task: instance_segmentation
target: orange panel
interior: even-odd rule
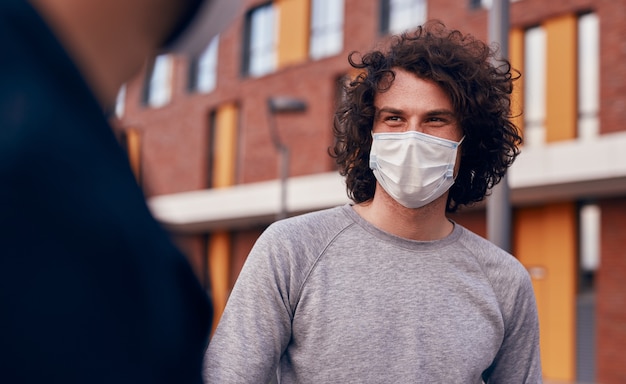
[[[532,208],[522,208],[515,211],[514,236],[514,253],[528,269],[531,275],[538,305],[541,336],[541,350],[543,370],[545,378],[553,380],[575,380],[575,310],[577,251],[576,228],[576,211],[574,203],[561,203]]]
[[[213,183],[213,188],[227,187],[234,184],[237,141],[238,113],[238,108],[234,103],[222,105],[217,111],[215,122],[214,148]]]
[[[235,180],[238,116],[238,109],[235,103],[221,105],[217,110],[215,121],[213,176],[213,188],[227,187],[233,185]],[[230,259],[231,250],[230,243],[230,234],[226,232],[215,232],[210,235],[208,250],[208,264],[214,310],[213,331],[217,325],[225,307],[229,293]]]
[[[214,310],[213,327],[212,331],[214,331],[220,319],[225,307],[229,293],[229,262],[231,250],[230,239],[229,233],[225,232],[216,232],[211,234],[208,250],[208,264],[210,276],[211,295],[213,302]]]
[[[545,21],[544,27],[546,31],[547,43],[546,49],[547,59],[546,79],[547,83],[546,112],[546,141],[551,142],[576,138],[577,132],[577,70],[576,66],[577,58],[577,20],[575,15],[567,15]]]
[[[126,143],[129,160],[131,168],[138,182],[140,182],[141,178],[140,171],[141,173],[141,136],[139,131],[135,129],[128,129],[126,132]]]
[[[524,95],[523,90],[524,57],[523,53],[524,47],[524,31],[520,29],[511,29],[509,37],[509,60],[513,68],[522,73],[522,77],[515,81],[511,101],[511,112],[514,117],[512,120],[521,132],[523,132],[523,118],[522,116]]]
[[[281,68],[293,64],[306,61],[308,57],[308,51],[310,23],[310,0],[276,0],[275,4],[278,10],[279,19],[278,24],[279,28],[278,35],[278,67]]]

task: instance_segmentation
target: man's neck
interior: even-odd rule
[[[371,201],[355,205],[354,210],[367,221],[382,230],[400,237],[412,240],[425,241],[439,240],[449,235],[452,231],[454,226],[445,215],[445,206],[447,199],[447,193],[424,207],[412,209],[404,207],[394,200],[380,187]]]

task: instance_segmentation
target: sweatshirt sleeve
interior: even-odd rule
[[[280,236],[275,224],[261,235],[248,257],[237,280],[215,333],[210,343],[205,357],[204,378],[206,383],[269,383],[275,372],[282,354],[289,342],[291,335],[291,322],[293,315],[289,301],[291,281],[288,250],[280,240]]]
[[[533,384],[542,383],[542,376],[539,346],[539,329],[537,308],[532,284],[526,271],[520,266],[519,273],[515,274],[512,281],[507,282],[508,288],[502,287],[501,293],[510,297],[502,302],[503,318],[505,322],[505,333],[501,347],[493,363],[483,376],[486,384],[515,383]]]

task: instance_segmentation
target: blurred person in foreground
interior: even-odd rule
[[[103,111],[112,109],[118,89],[140,71],[148,58],[163,49],[194,54],[215,32],[205,23],[229,17],[218,12],[232,0],[1,0],[0,11],[0,217],[0,383],[200,383],[202,358],[208,341],[212,312],[211,304],[183,255],[177,250],[149,212],[145,200]]]
[[[337,110],[334,129],[337,142],[331,152],[346,179],[348,192],[354,203],[277,222],[269,227],[255,244],[241,272],[207,352],[204,378],[210,383],[267,383],[274,374],[284,383],[541,383],[537,310],[529,274],[513,256],[447,218],[446,213],[483,199],[489,189],[500,180],[518,153],[521,138],[510,118],[511,83],[517,75],[506,60],[495,66],[491,63],[494,53],[485,43],[432,21],[414,31],[393,37],[388,51],[373,50],[360,58],[350,54],[350,64],[362,73],[346,85],[345,96]]]

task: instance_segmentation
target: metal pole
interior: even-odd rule
[[[289,147],[282,142],[276,127],[275,114],[280,113],[298,113],[306,111],[307,106],[304,101],[290,97],[284,96],[277,96],[279,97],[268,98],[267,103],[270,134],[274,146],[280,158],[278,171],[280,179],[280,206],[279,211],[276,216],[276,220],[284,219],[288,216],[287,201],[287,186],[289,173],[290,153]]]
[[[270,133],[273,144],[279,156],[278,171],[280,182],[280,191],[279,210],[276,215],[275,220],[280,220],[287,217],[286,199],[287,197],[287,185],[289,157],[289,149],[280,139],[277,130],[275,119],[275,110],[271,105],[271,101],[267,101],[269,106],[268,111],[268,116]]]
[[[287,217],[287,184],[289,168],[289,162],[290,152],[288,146],[282,145],[280,149],[280,154],[281,158],[280,165],[281,169],[280,170],[281,193],[280,200],[280,210],[275,220],[281,220]]]
[[[502,179],[500,183],[493,188],[490,195],[487,200],[487,231],[488,239],[501,248],[506,251],[511,252],[511,217],[510,190],[506,175]],[[492,0],[492,5],[489,15],[489,38],[491,43],[500,47],[500,59],[508,59],[509,19],[509,0]]]

